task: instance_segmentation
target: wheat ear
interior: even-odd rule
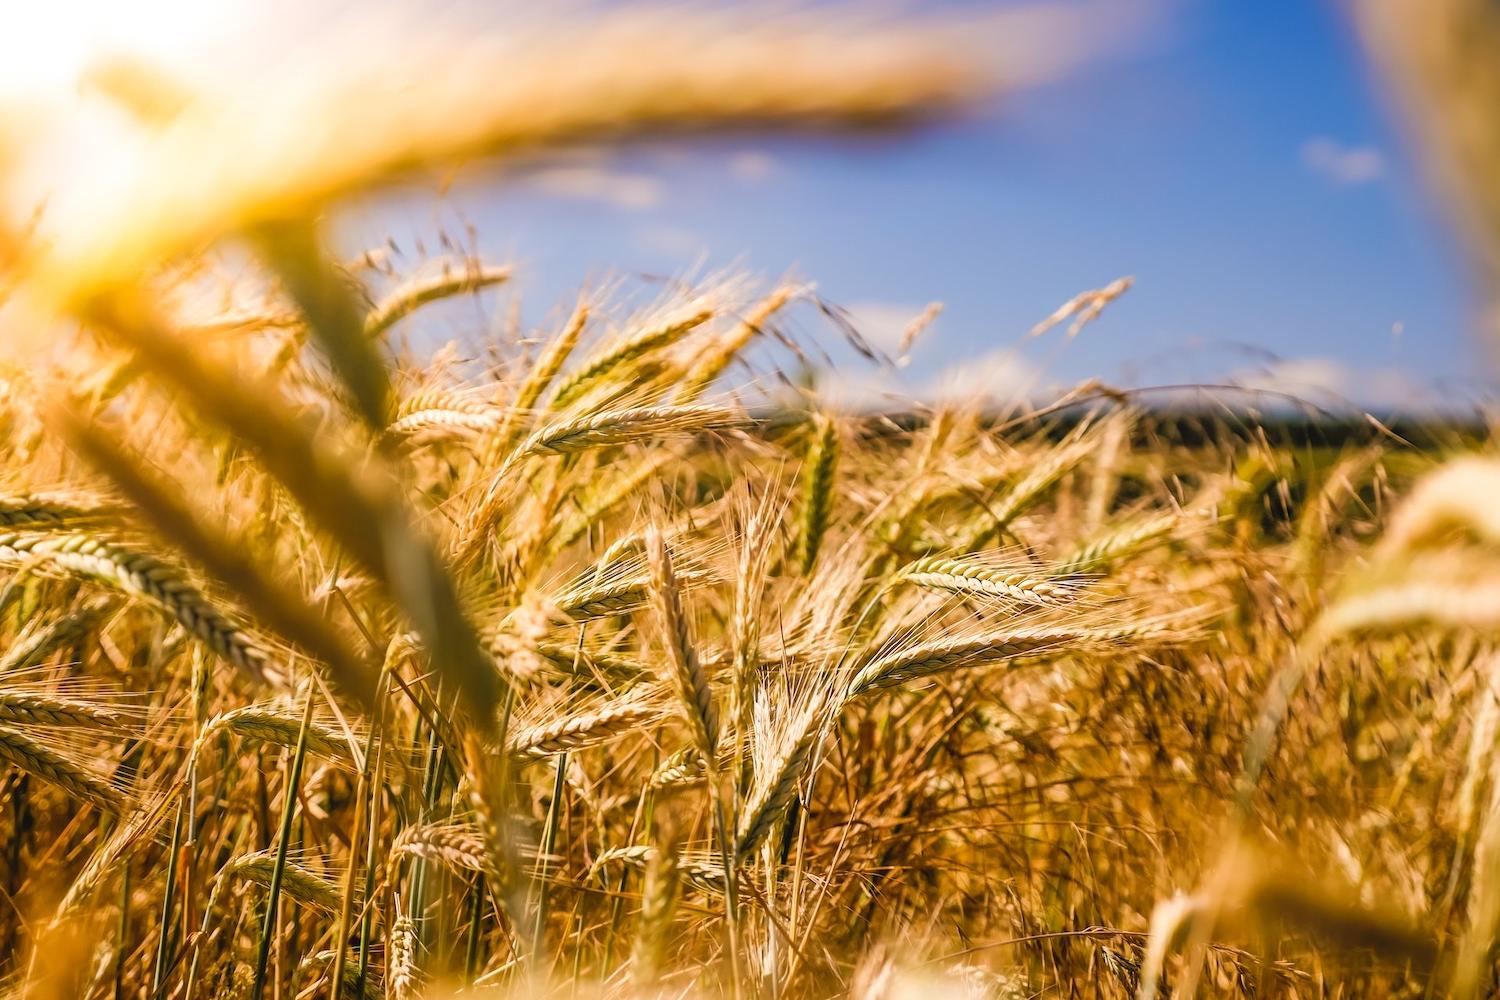
[[[1095,627],[1046,627],[1024,628],[978,637],[946,638],[909,647],[869,660],[855,672],[848,694],[851,698],[878,689],[893,687],[915,679],[1047,653],[1077,645],[1107,645],[1165,633],[1164,628],[1156,623]]]
[[[514,733],[510,742],[511,752],[523,757],[540,758],[595,746],[632,732],[661,718],[662,710],[657,702],[638,697],[519,730]]]
[[[476,827],[460,825],[434,825],[408,826],[396,839],[391,848],[391,857],[412,856],[446,864],[455,869],[481,872],[491,875],[495,874],[485,847],[483,836]]]
[[[551,405],[555,409],[566,406],[583,394],[586,389],[620,366],[675,341],[713,318],[712,309],[698,308],[687,313],[646,328],[637,334],[622,340],[586,363],[580,369],[563,379],[554,395]]]
[[[0,658],[0,676],[36,666],[54,651],[80,638],[96,625],[113,606],[110,600],[94,600],[70,610],[55,620],[17,640]]]
[[[200,746],[219,732],[231,732],[242,737],[289,749],[297,747],[302,729],[301,713],[278,705],[251,705],[217,715],[205,725],[198,739]],[[359,764],[347,739],[327,726],[309,720],[306,736],[306,750],[356,768]]]
[[[8,763],[59,787],[73,796],[111,814],[122,815],[126,812],[126,798],[122,792],[106,780],[82,765],[40,744],[8,726],[0,726],[0,762]]]
[[[653,847],[647,859],[638,929],[632,950],[631,977],[638,989],[650,989],[657,983],[661,962],[677,901],[680,877],[676,862],[676,848]]]
[[[1179,516],[1174,512],[1166,512],[1131,520],[1109,528],[1078,546],[1057,562],[1053,569],[1054,573],[1061,576],[1106,571],[1116,562],[1170,536],[1179,522]]]
[[[827,526],[832,500],[833,484],[838,455],[837,427],[833,420],[820,413],[814,420],[802,469],[802,510],[797,552],[798,564],[804,574],[810,572],[819,552]]]
[[[660,529],[652,525],[645,534],[645,544],[650,572],[650,597],[659,628],[670,682],[677,692],[682,712],[698,748],[707,760],[712,761],[716,758],[718,738],[718,710],[706,673],[697,658],[670,553]]]
[[[1064,603],[1077,595],[1079,587],[1073,583],[1028,572],[992,566],[971,559],[936,557],[926,557],[911,563],[900,572],[898,578],[921,587],[972,596],[992,597],[1030,605],[1054,605]]]
[[[570,454],[591,449],[615,446],[637,441],[734,427],[743,424],[743,418],[735,411],[726,407],[708,405],[626,408],[598,412],[540,429],[524,444],[523,451],[530,453]]]
[[[267,678],[269,657],[264,647],[187,582],[179,570],[153,557],[91,535],[39,536],[8,533],[0,535],[0,562],[22,563],[31,558],[41,558],[68,572],[107,583],[125,591],[144,596],[174,616],[189,631],[223,659],[258,679]]]
[[[281,888],[301,903],[328,913],[337,914],[341,908],[342,892],[337,884],[287,859],[284,863]],[[269,887],[277,858],[275,850],[243,855],[228,862],[219,872],[219,879],[241,879],[263,888]]]
[[[16,530],[41,531],[56,531],[96,526],[111,520],[118,515],[118,508],[102,501],[82,498],[69,494],[26,493],[0,495],[0,527]]]
[[[128,729],[129,725],[124,715],[106,706],[30,691],[0,688],[0,723],[97,728],[119,732]]]
[[[475,265],[445,271],[437,275],[420,277],[407,281],[396,288],[370,310],[364,319],[364,332],[367,337],[375,338],[425,304],[445,298],[478,290],[505,282],[512,277],[510,267]]]

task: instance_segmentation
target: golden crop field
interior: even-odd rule
[[[19,998],[589,997],[884,998],[1492,996],[1500,931],[1500,470],[1488,426],[1285,423],[1230,411],[1166,413],[1098,382],[999,409],[961,398],[890,414],[842,411],[797,379],[800,328],[840,337],[838,317],[807,284],[738,273],[682,279],[644,294],[591,288],[536,329],[472,330],[455,350],[407,349],[433,311],[517,280],[506,264],[457,255],[406,266],[375,252],[341,261],[328,248],[325,212],[414,168],[647,134],[742,127],[873,128],[949,112],[1008,78],[954,52],[938,30],[841,32],[812,18],[780,36],[678,11],[665,18],[604,17],[475,87],[484,41],[449,44],[399,88],[356,57],[256,95],[197,95],[130,65],[98,81],[140,130],[145,170],[62,203],[50,226],[0,232],[3,291],[42,325],[0,373],[0,987]],[[1500,15],[1486,0],[1403,0],[1366,7],[1360,21],[1470,230],[1478,274],[1499,274]],[[0,121],[0,186],[27,151],[25,117]],[[1089,322],[1124,286],[1079,296],[1051,320]]]

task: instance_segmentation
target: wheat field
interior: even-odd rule
[[[377,251],[344,260],[330,250],[325,211],[414,167],[633,135],[740,127],[871,127],[939,114],[1008,81],[930,32],[739,31],[677,11],[672,20],[607,19],[534,50],[508,85],[476,95],[464,61],[490,58],[483,44],[413,70],[421,86],[379,88],[358,58],[246,104],[195,94],[133,68],[105,87],[143,132],[148,169],[64,200],[54,229],[0,231],[6,291],[53,326],[0,376],[0,986],[16,997],[828,997],[1491,996],[1500,919],[1500,523],[1487,425],[1305,425],[1224,409],[1176,414],[1094,381],[1044,401],[953,399],[886,414],[841,410],[799,375],[817,338],[842,338],[887,364],[808,283],[736,273],[686,276],[652,287],[588,286],[536,328],[473,329],[439,350],[423,334],[435,313],[516,283],[510,266],[462,254],[414,262]],[[1077,297],[1033,331],[1096,319],[1129,280]],[[1447,82],[1402,49],[1414,100]],[[672,64],[641,56],[647,46],[701,54]],[[1483,3],[1442,0],[1460,26]],[[590,69],[551,77],[563,50]]]

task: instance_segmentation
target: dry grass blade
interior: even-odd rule
[[[372,430],[379,430],[387,425],[392,392],[387,368],[365,333],[364,309],[349,280],[325,252],[316,224],[308,220],[290,219],[265,223],[255,230],[262,257],[278,275],[306,319],[309,330],[352,395],[356,410]]]
[[[275,388],[250,383],[207,361],[173,332],[156,322],[141,304],[118,299],[100,306],[96,319],[141,354],[153,370],[190,398],[208,417],[246,439],[266,465],[325,530],[329,531],[355,558],[374,572],[409,616],[437,663],[463,692],[474,718],[491,719],[500,696],[500,682],[461,611],[454,587],[430,543],[416,530],[393,475],[378,462],[353,459],[316,436],[287,408]]]
[[[642,130],[774,122],[867,122],[939,110],[984,88],[983,64],[940,33],[918,29],[853,32],[798,20],[751,28],[721,16],[643,17],[633,12],[512,36],[432,39],[445,45],[407,45],[394,63],[388,51],[341,49],[343,58],[322,57],[326,72],[280,74],[241,101],[197,101],[146,146],[139,184],[95,204],[94,214],[58,220],[67,238],[53,242],[31,266],[32,280],[61,300],[80,303],[215,235],[292,214],[417,165],[484,153],[507,153],[594,139],[627,128]],[[557,74],[559,63],[590,68],[585,73]],[[488,71],[499,63],[509,67],[502,81]],[[781,54],[774,71],[765,61],[768,51]]]

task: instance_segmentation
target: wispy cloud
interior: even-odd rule
[[[663,199],[663,185],[659,179],[650,175],[618,171],[602,165],[585,163],[559,165],[538,170],[526,175],[524,182],[530,188],[555,197],[599,201],[622,209],[640,211],[656,207]]]
[[[767,179],[778,169],[777,161],[768,153],[755,150],[742,150],[730,156],[728,163],[729,172],[734,179],[747,183],[758,183]]]
[[[1261,368],[1233,373],[1228,381],[1247,389],[1290,395],[1311,402],[1339,407],[1348,406],[1377,410],[1422,411],[1440,407],[1446,402],[1436,386],[1426,384],[1395,367],[1360,367],[1330,358],[1306,357],[1283,359]]]
[[[945,367],[926,379],[914,379],[901,370],[850,365],[837,366],[820,373],[818,383],[819,395],[835,407],[850,411],[899,410],[940,401],[983,401],[986,405],[999,406],[1045,398],[1057,388],[1037,366],[1011,349],[998,349]]]
[[[695,231],[684,227],[666,224],[654,224],[644,226],[634,231],[633,236],[636,243],[643,248],[660,253],[686,258],[702,254],[708,245],[706,239]]]
[[[925,303],[912,304],[875,301],[860,301],[846,305],[845,310],[855,329],[872,345],[891,355],[898,353],[902,345],[909,327],[923,314],[926,307]]]
[[[955,363],[937,373],[924,388],[924,397],[939,399],[983,399],[993,404],[1029,400],[1050,390],[1045,373],[1013,349],[1003,348]]]
[[[1330,137],[1319,136],[1308,139],[1301,147],[1301,158],[1305,167],[1341,185],[1359,185],[1379,179],[1386,171],[1386,157],[1379,149],[1368,145],[1348,145]]]

